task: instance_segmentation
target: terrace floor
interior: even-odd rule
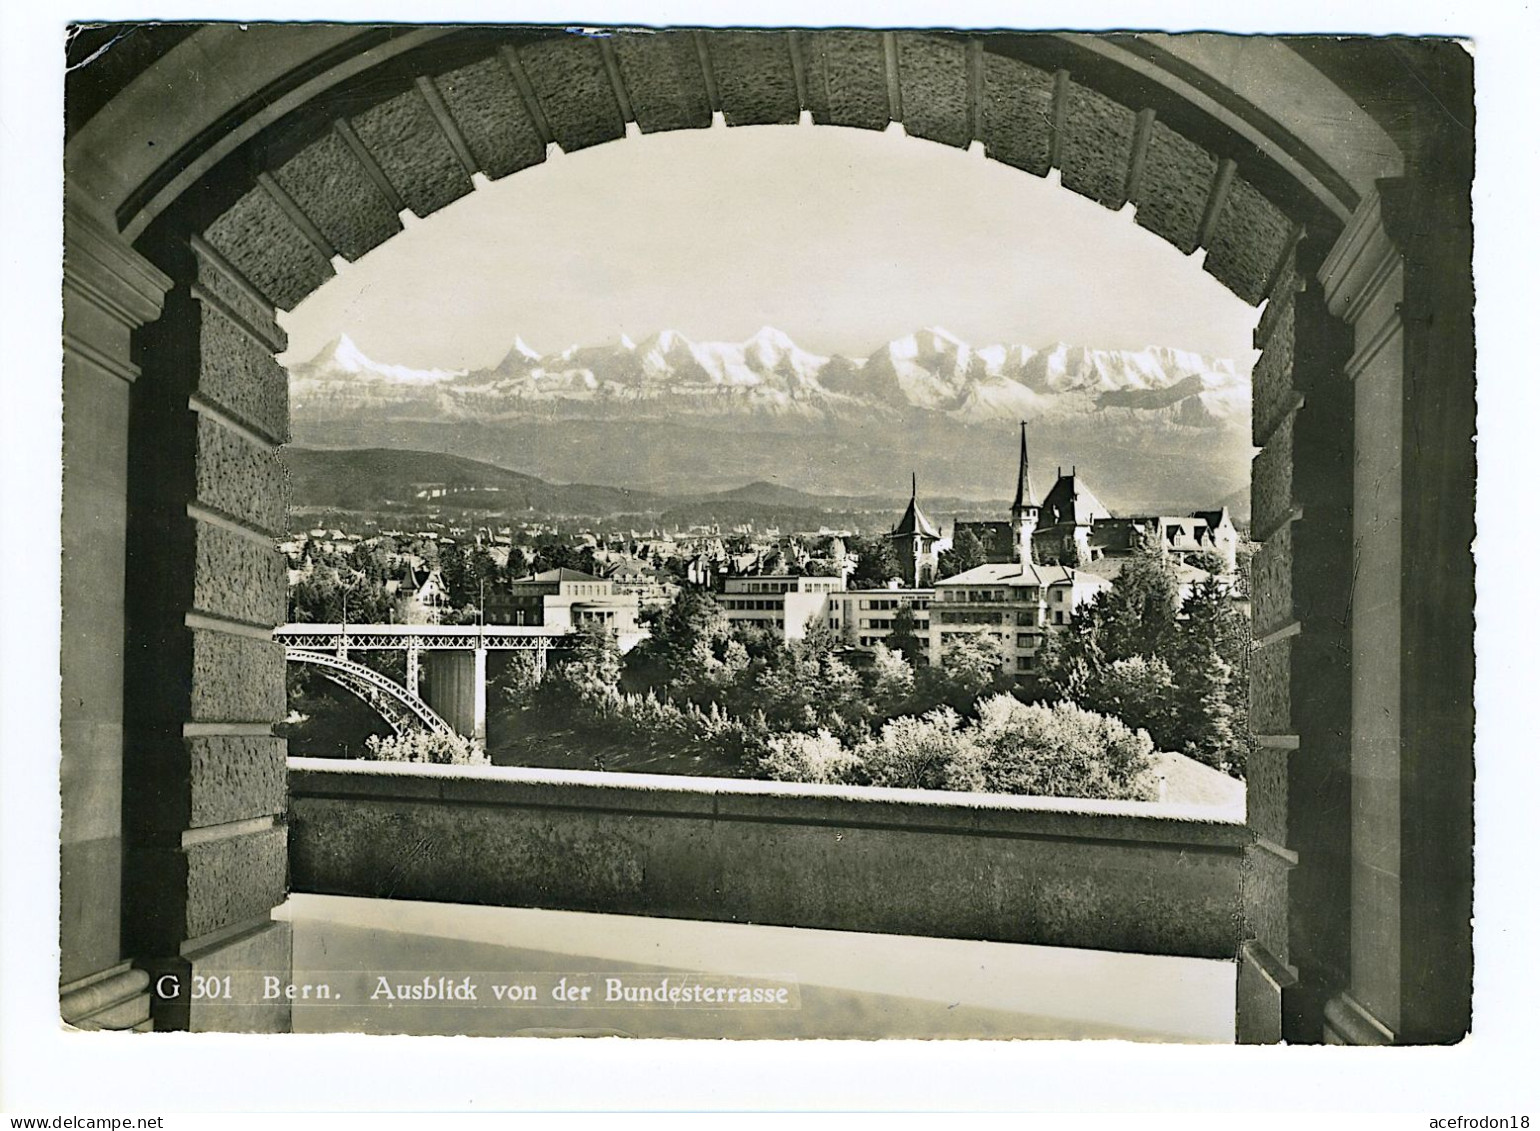
[[[341,1002],[294,1002],[293,1031],[487,1035],[624,1035],[655,1038],[1078,1038],[1225,1043],[1233,1041],[1235,967],[1232,962],[973,941],[624,916],[296,894],[276,914],[292,922],[294,978],[348,987]],[[666,975],[672,984],[738,985],[756,977],[791,990],[785,1007],[604,1003],[602,997],[612,977],[627,986],[658,987]],[[482,988],[476,1003],[366,1000],[382,974],[391,985],[471,979]],[[550,993],[562,980],[595,986],[588,1004],[557,1004]],[[533,1003],[494,1000],[489,984],[536,986],[541,997]]]

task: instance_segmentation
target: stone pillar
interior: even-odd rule
[[[429,677],[426,683],[425,701],[464,738],[485,738],[485,657],[483,649],[471,650],[436,650],[429,653]]]
[[[1256,840],[1248,850],[1243,886],[1247,938],[1240,955],[1237,990],[1237,1039],[1243,1043],[1320,1042],[1324,1000],[1346,975],[1348,901],[1348,721],[1351,679],[1347,616],[1353,576],[1350,548],[1353,413],[1343,373],[1350,345],[1345,327],[1329,312],[1316,271],[1326,252],[1325,242],[1307,233],[1297,242],[1272,292],[1255,337],[1262,354],[1254,370],[1253,441],[1262,449],[1253,466],[1253,538],[1263,544],[1253,563],[1253,627],[1257,645],[1252,661],[1251,724],[1259,744],[1248,766],[1248,820]]]
[[[285,525],[286,481],[276,449],[288,436],[287,376],[273,357],[285,344],[271,305],[214,251],[197,240],[161,248],[161,259],[178,283],[167,296],[164,316],[137,338],[145,376],[136,384],[129,431],[129,457],[134,470],[129,506],[125,812],[128,863],[124,921],[127,944],[138,965],[155,975],[176,974],[180,995],[154,1001],[156,1027],[204,1030],[286,1030],[288,1007],[190,1000],[191,977],[245,969],[286,975],[292,961],[288,925],[270,917],[287,892],[285,743],[271,732],[286,710],[283,649],[270,635],[285,613],[285,573],[274,541]]]
[[[1346,372],[1357,405],[1352,642],[1355,694],[1351,719],[1351,964],[1339,991],[1326,1004],[1327,1038],[1350,1043],[1422,1043],[1460,1040],[1470,1020],[1473,744],[1472,685],[1474,406],[1468,197],[1463,188],[1395,180],[1365,202],[1323,271],[1330,306],[1353,326],[1353,353]]]
[[[474,680],[473,691],[474,697],[472,738],[484,746],[486,739],[487,675],[487,648],[483,645],[476,647],[474,655]]]
[[[141,370],[131,359],[131,333],[157,317],[171,280],[72,202],[66,213],[64,303],[61,727],[60,969],[61,1015],[70,1024],[92,1028],[145,1027],[150,1014],[145,972],[131,969],[121,938],[124,629],[129,417],[132,391]]]

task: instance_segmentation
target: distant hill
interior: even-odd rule
[[[388,448],[325,449],[288,446],[281,453],[289,474],[294,505],[348,509],[374,508],[387,502],[410,503],[418,501],[418,492],[430,486],[444,486],[467,502],[484,493],[488,508],[560,514],[603,515],[657,510],[664,501],[647,492],[589,484],[556,484],[485,462],[442,453]]]

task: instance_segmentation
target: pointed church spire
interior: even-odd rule
[[[1018,480],[1015,499],[1012,506],[1013,513],[1037,506],[1030,481],[1028,452],[1026,434],[1026,425],[1024,420],[1021,424],[1020,454]]]

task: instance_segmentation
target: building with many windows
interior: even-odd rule
[[[1045,633],[1064,627],[1072,611],[1112,584],[1106,579],[1064,566],[1043,566],[1019,562],[986,564],[937,583],[929,615],[928,652],[931,663],[939,664],[948,645],[961,636],[994,635],[1005,647],[1008,669],[1019,674],[1031,671]]]
[[[566,628],[601,627],[613,631],[622,642],[639,638],[637,594],[619,592],[616,582],[568,568],[546,570],[511,582],[508,587],[487,594],[484,613],[487,624]]]
[[[886,643],[894,628],[894,621],[901,610],[907,610],[913,616],[913,633],[923,644],[930,629],[930,611],[935,589],[881,589],[838,592],[830,595],[827,614],[827,623],[838,641],[844,645],[869,650]]]
[[[825,620],[830,595],[842,591],[844,582],[840,577],[766,574],[725,578],[723,591],[717,599],[731,625],[745,625],[767,629],[775,633],[785,642],[802,639],[810,625]]]

